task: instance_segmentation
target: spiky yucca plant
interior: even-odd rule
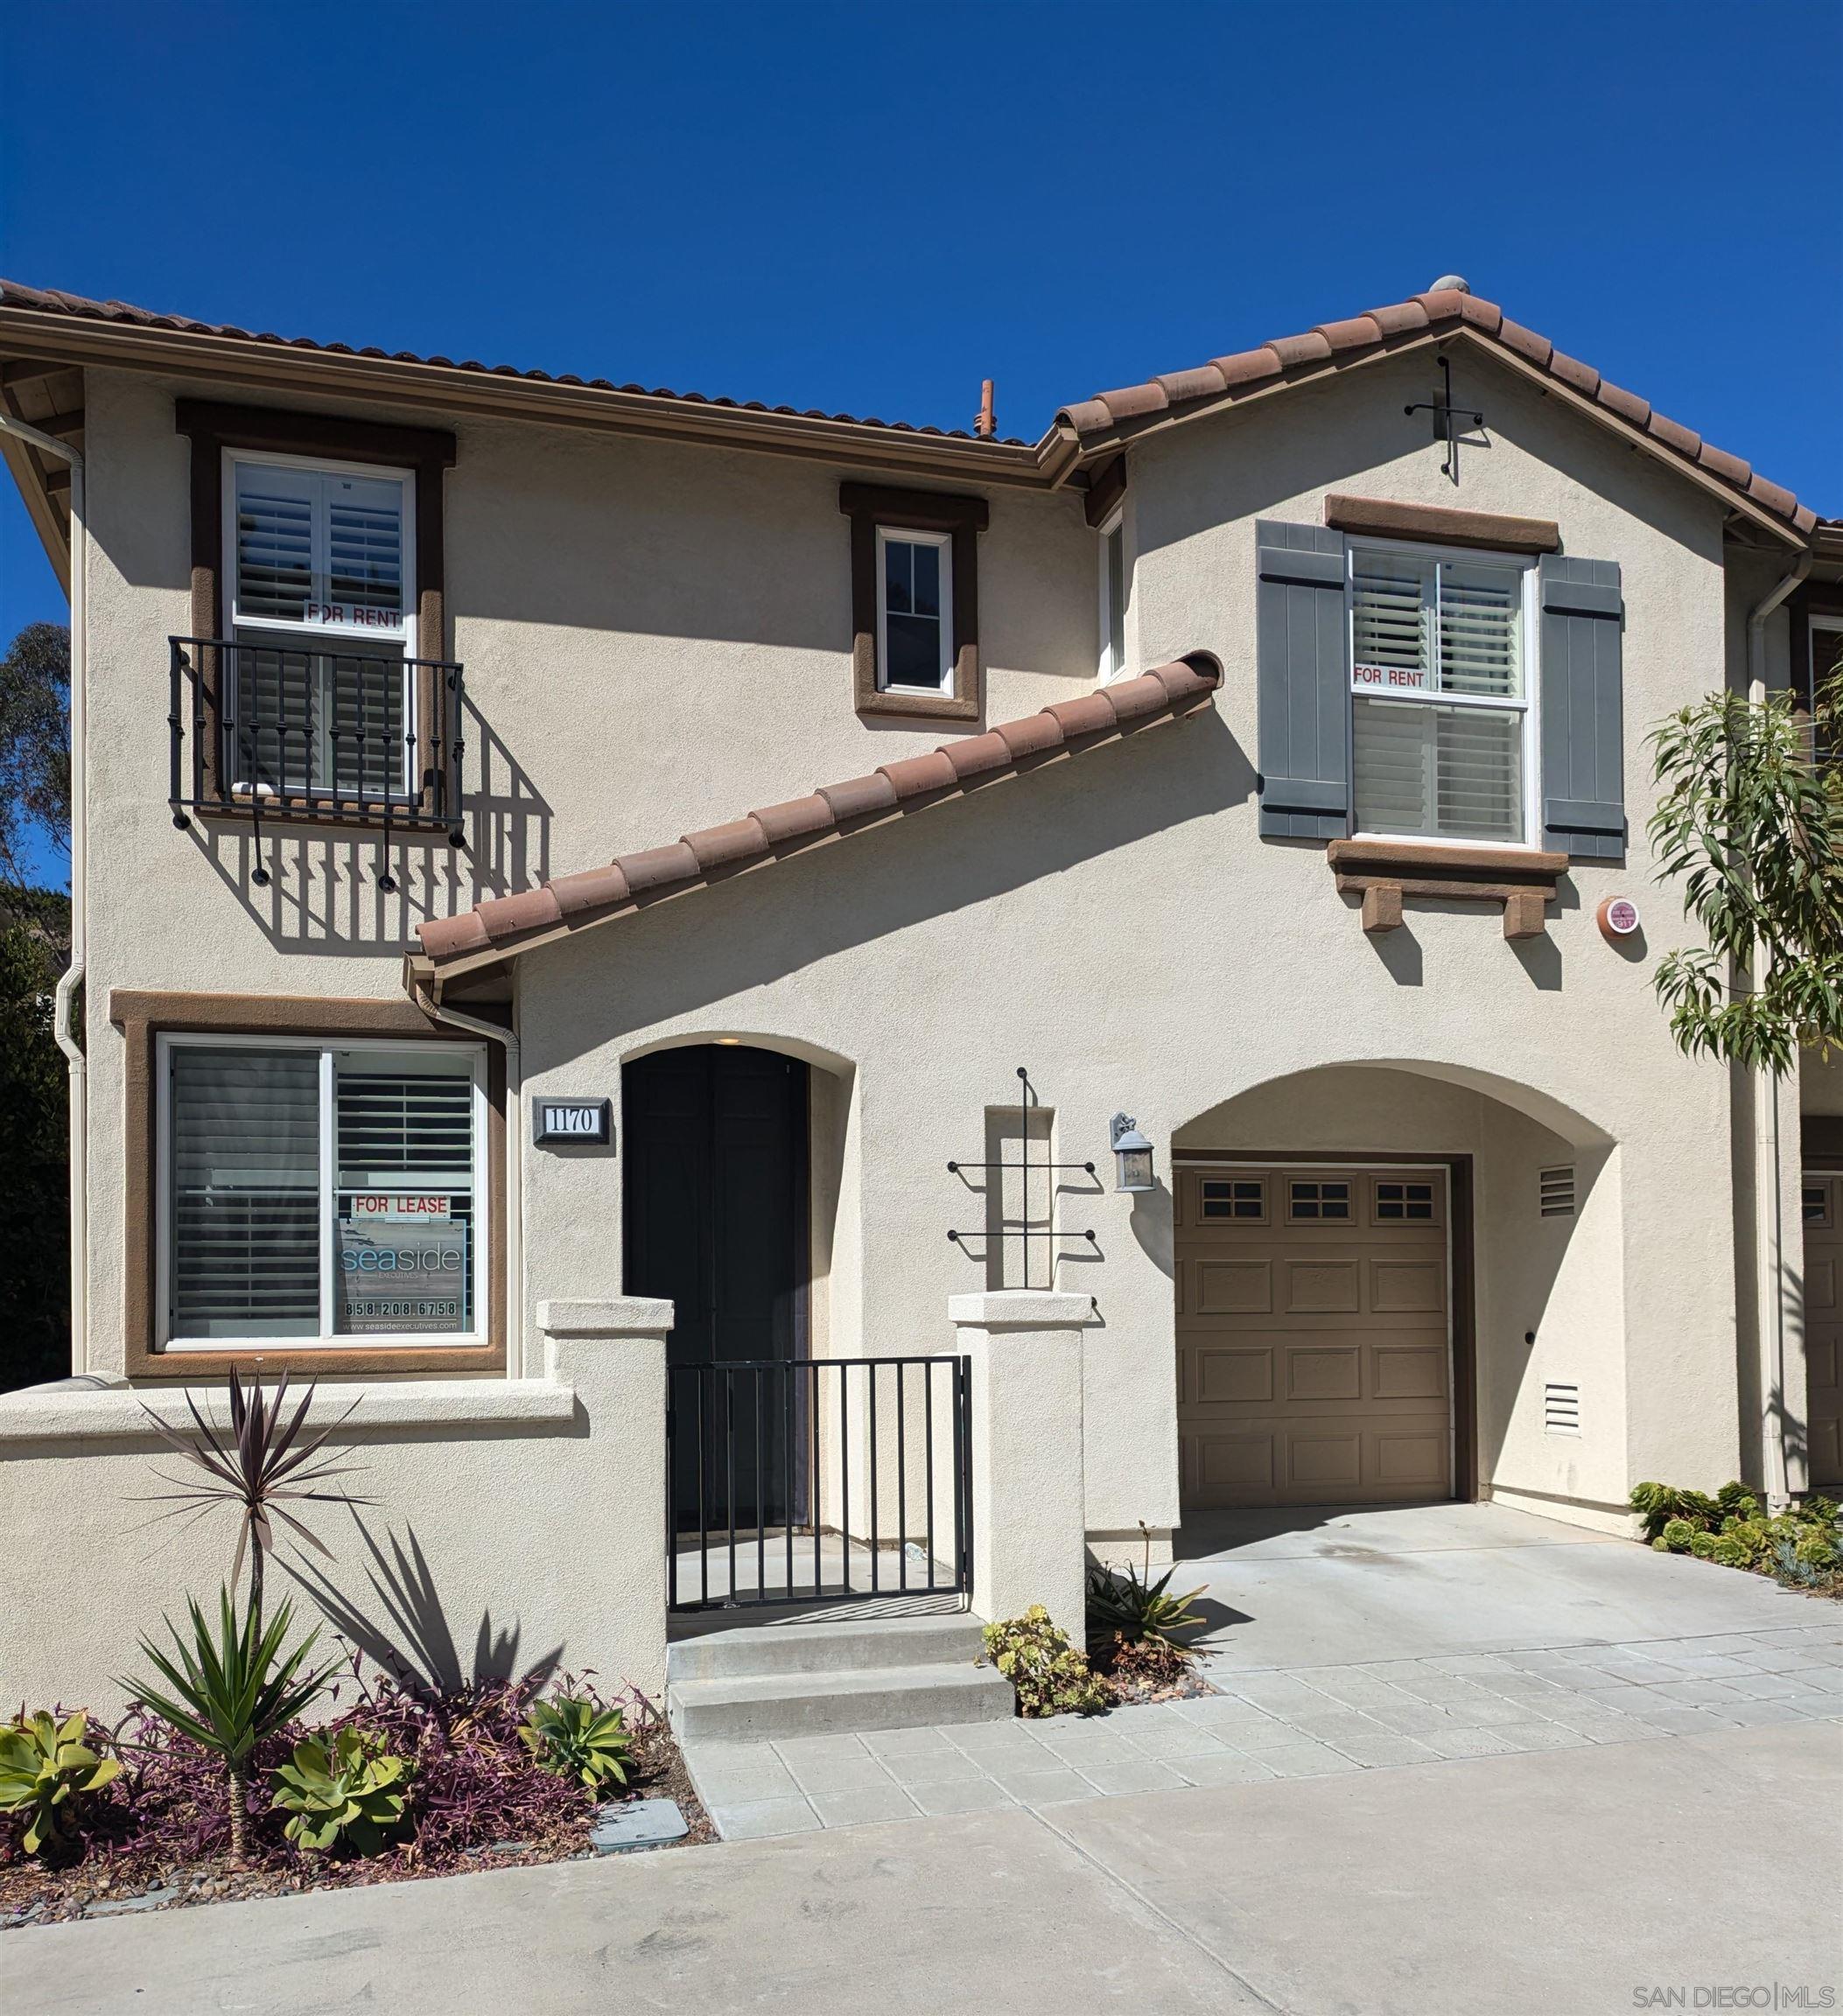
[[[303,1671],[318,1635],[317,1627],[290,1651],[283,1648],[292,1624],[292,1604],[284,1600],[265,1628],[254,1605],[240,1618],[228,1586],[221,1588],[219,1625],[214,1630],[194,1599],[186,1600],[192,1631],[190,1644],[167,1619],[176,1656],[170,1656],[144,1636],[140,1648],[170,1693],[128,1679],[117,1683],[176,1730],[218,1755],[227,1767],[232,1858],[241,1864],[247,1855],[249,1770],[256,1746],[284,1728],[320,1693],[332,1670],[330,1665]]]
[[[156,1434],[200,1475],[157,1474],[174,1489],[147,1494],[151,1502],[172,1501],[172,1509],[155,1517],[204,1516],[220,1506],[235,1507],[240,1522],[229,1579],[230,1590],[237,1587],[246,1550],[250,1553],[250,1615],[259,1625],[263,1610],[265,1557],[274,1550],[276,1522],[330,1560],[332,1550],[284,1506],[286,1502],[355,1505],[370,1503],[343,1490],[315,1488],[356,1468],[320,1453],[327,1438],[352,1415],[353,1407],[307,1441],[301,1435],[317,1389],[311,1383],[291,1416],[284,1410],[290,1382],[284,1372],[272,1394],[265,1393],[259,1376],[245,1385],[234,1368],[228,1380],[229,1429],[223,1434],[206,1418],[189,1392],[185,1399],[198,1429],[198,1440],[171,1426],[144,1402],[142,1409]]]

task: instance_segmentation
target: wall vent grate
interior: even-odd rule
[[[1542,1216],[1575,1215],[1576,1211],[1576,1174],[1573,1166],[1544,1168],[1539,1172],[1539,1210]]]
[[[1580,1432],[1580,1389],[1577,1383],[1552,1382],[1545,1385],[1545,1427],[1547,1433],[1578,1436]]]

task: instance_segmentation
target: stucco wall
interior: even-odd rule
[[[1136,446],[1128,528],[1137,557],[1127,639],[1135,667],[1202,647],[1226,668],[1213,710],[531,954],[517,998],[528,1093],[606,1094],[619,1104],[622,1059],[657,1044],[731,1034],[800,1052],[834,1073],[819,1112],[832,1222],[816,1329],[836,1352],[950,1350],[946,1299],[985,1282],[943,1233],[966,1209],[944,1164],[973,1153],[1025,1063],[1055,1116],[1059,1153],[1109,1168],[1107,1116],[1125,1106],[1155,1139],[1167,1180],[1174,1136],[1200,1116],[1329,1064],[1367,1068],[1358,1099],[1328,1076],[1261,1117],[1340,1151],[1473,1145],[1479,1168],[1482,1452],[1490,1480],[1571,1516],[1601,1519],[1638,1475],[1712,1486],[1738,1463],[1733,1126],[1726,1074],[1675,1052],[1650,990],[1651,962],[1686,934],[1676,902],[1649,883],[1644,729],[1725,676],[1734,648],[1717,505],[1505,374],[1468,361],[1458,389],[1486,408],[1492,445],[1466,453],[1457,493],[1406,402],[1433,384],[1426,360],[1386,361]],[[448,600],[495,793],[478,859],[410,866],[401,901],[378,892],[370,843],[312,841],[284,853],[268,895],[249,886],[246,844],[173,832],[165,807],[165,637],[187,626],[185,443],[172,434],[169,387],[98,372],[88,396],[93,512],[92,1365],[120,1366],[122,1046],[105,1010],[114,986],[395,995],[396,956],[413,917],[656,841],[943,738],[858,720],[848,704],[848,597],[837,469],[466,423],[448,491]],[[1625,596],[1627,865],[1578,864],[1541,940],[1510,945],[1491,907],[1417,903],[1404,930],[1369,941],[1317,848],[1256,836],[1254,517],[1316,522],[1330,490],[1557,518],[1569,553],[1621,563]],[[1177,1522],[1168,1193],[1134,1201],[1111,1193],[1064,1208],[1065,1227],[1097,1231],[1100,1256],[1063,1266],[1058,1284],[1095,1298],[1083,1348],[1084,1466],[1090,1531]],[[1084,689],[1094,664],[1094,547],[1074,500],[999,495],[981,548],[982,630],[994,720]],[[434,1429],[391,1455],[390,1495],[413,1502],[432,1555],[466,1559],[466,1605],[491,1597],[480,1508],[514,1508],[499,1567],[543,1544],[554,1510],[620,1488],[586,1441],[512,1442],[453,1468],[466,1437]],[[622,1157],[561,1158],[524,1152],[525,1301],[512,1373],[536,1374],[538,1301],[619,1292]],[[1581,1168],[1584,1209],[1566,1232],[1541,1225],[1527,1178],[1560,1141]],[[1566,1451],[1539,1432],[1540,1381],[1580,1376],[1589,1428]],[[1622,953],[1598,936],[1593,906],[1614,889],[1640,899],[1644,934]],[[103,1503],[130,1475],[109,1454],[79,1522],[105,1559]],[[520,1608],[540,1636],[554,1595],[534,1585]],[[16,1471],[27,1494],[55,1490],[62,1471]]]

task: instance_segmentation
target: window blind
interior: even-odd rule
[[[414,789],[407,771],[405,669],[396,654],[320,651],[254,642],[244,634],[236,654],[235,715],[226,723],[229,774],[240,793],[262,786],[277,792],[370,801]]]
[[[1359,696],[1354,702],[1356,818],[1360,830],[1370,832],[1515,842],[1523,835],[1521,714]]]
[[[239,621],[402,631],[406,620],[403,536],[405,486],[403,480],[239,460],[235,464],[234,612]]]
[[[473,1082],[466,1063],[439,1057],[372,1061],[357,1054],[335,1058],[336,1166],[340,1254],[334,1327],[342,1334],[466,1330],[471,1327],[473,1217]]]
[[[1356,820],[1362,831],[1516,843],[1524,838],[1522,571],[1513,567],[1358,548],[1352,559],[1353,762]],[[1487,704],[1442,705],[1444,695]]]
[[[170,1318],[172,1334],[186,1337],[278,1337],[317,1334],[319,1327],[319,1059],[317,1052],[204,1047],[177,1045],[170,1054],[172,1233]]]

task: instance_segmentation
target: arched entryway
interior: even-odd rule
[[[1408,1503],[1474,1496],[1503,1480],[1546,1496],[1598,1498],[1613,1488],[1624,1450],[1616,1194],[1595,1187],[1611,1143],[1559,1102],[1480,1074],[1393,1061],[1322,1067],[1250,1089],[1179,1128],[1173,1140],[1176,1375],[1181,1494],[1186,1516],[1237,1508]]]

